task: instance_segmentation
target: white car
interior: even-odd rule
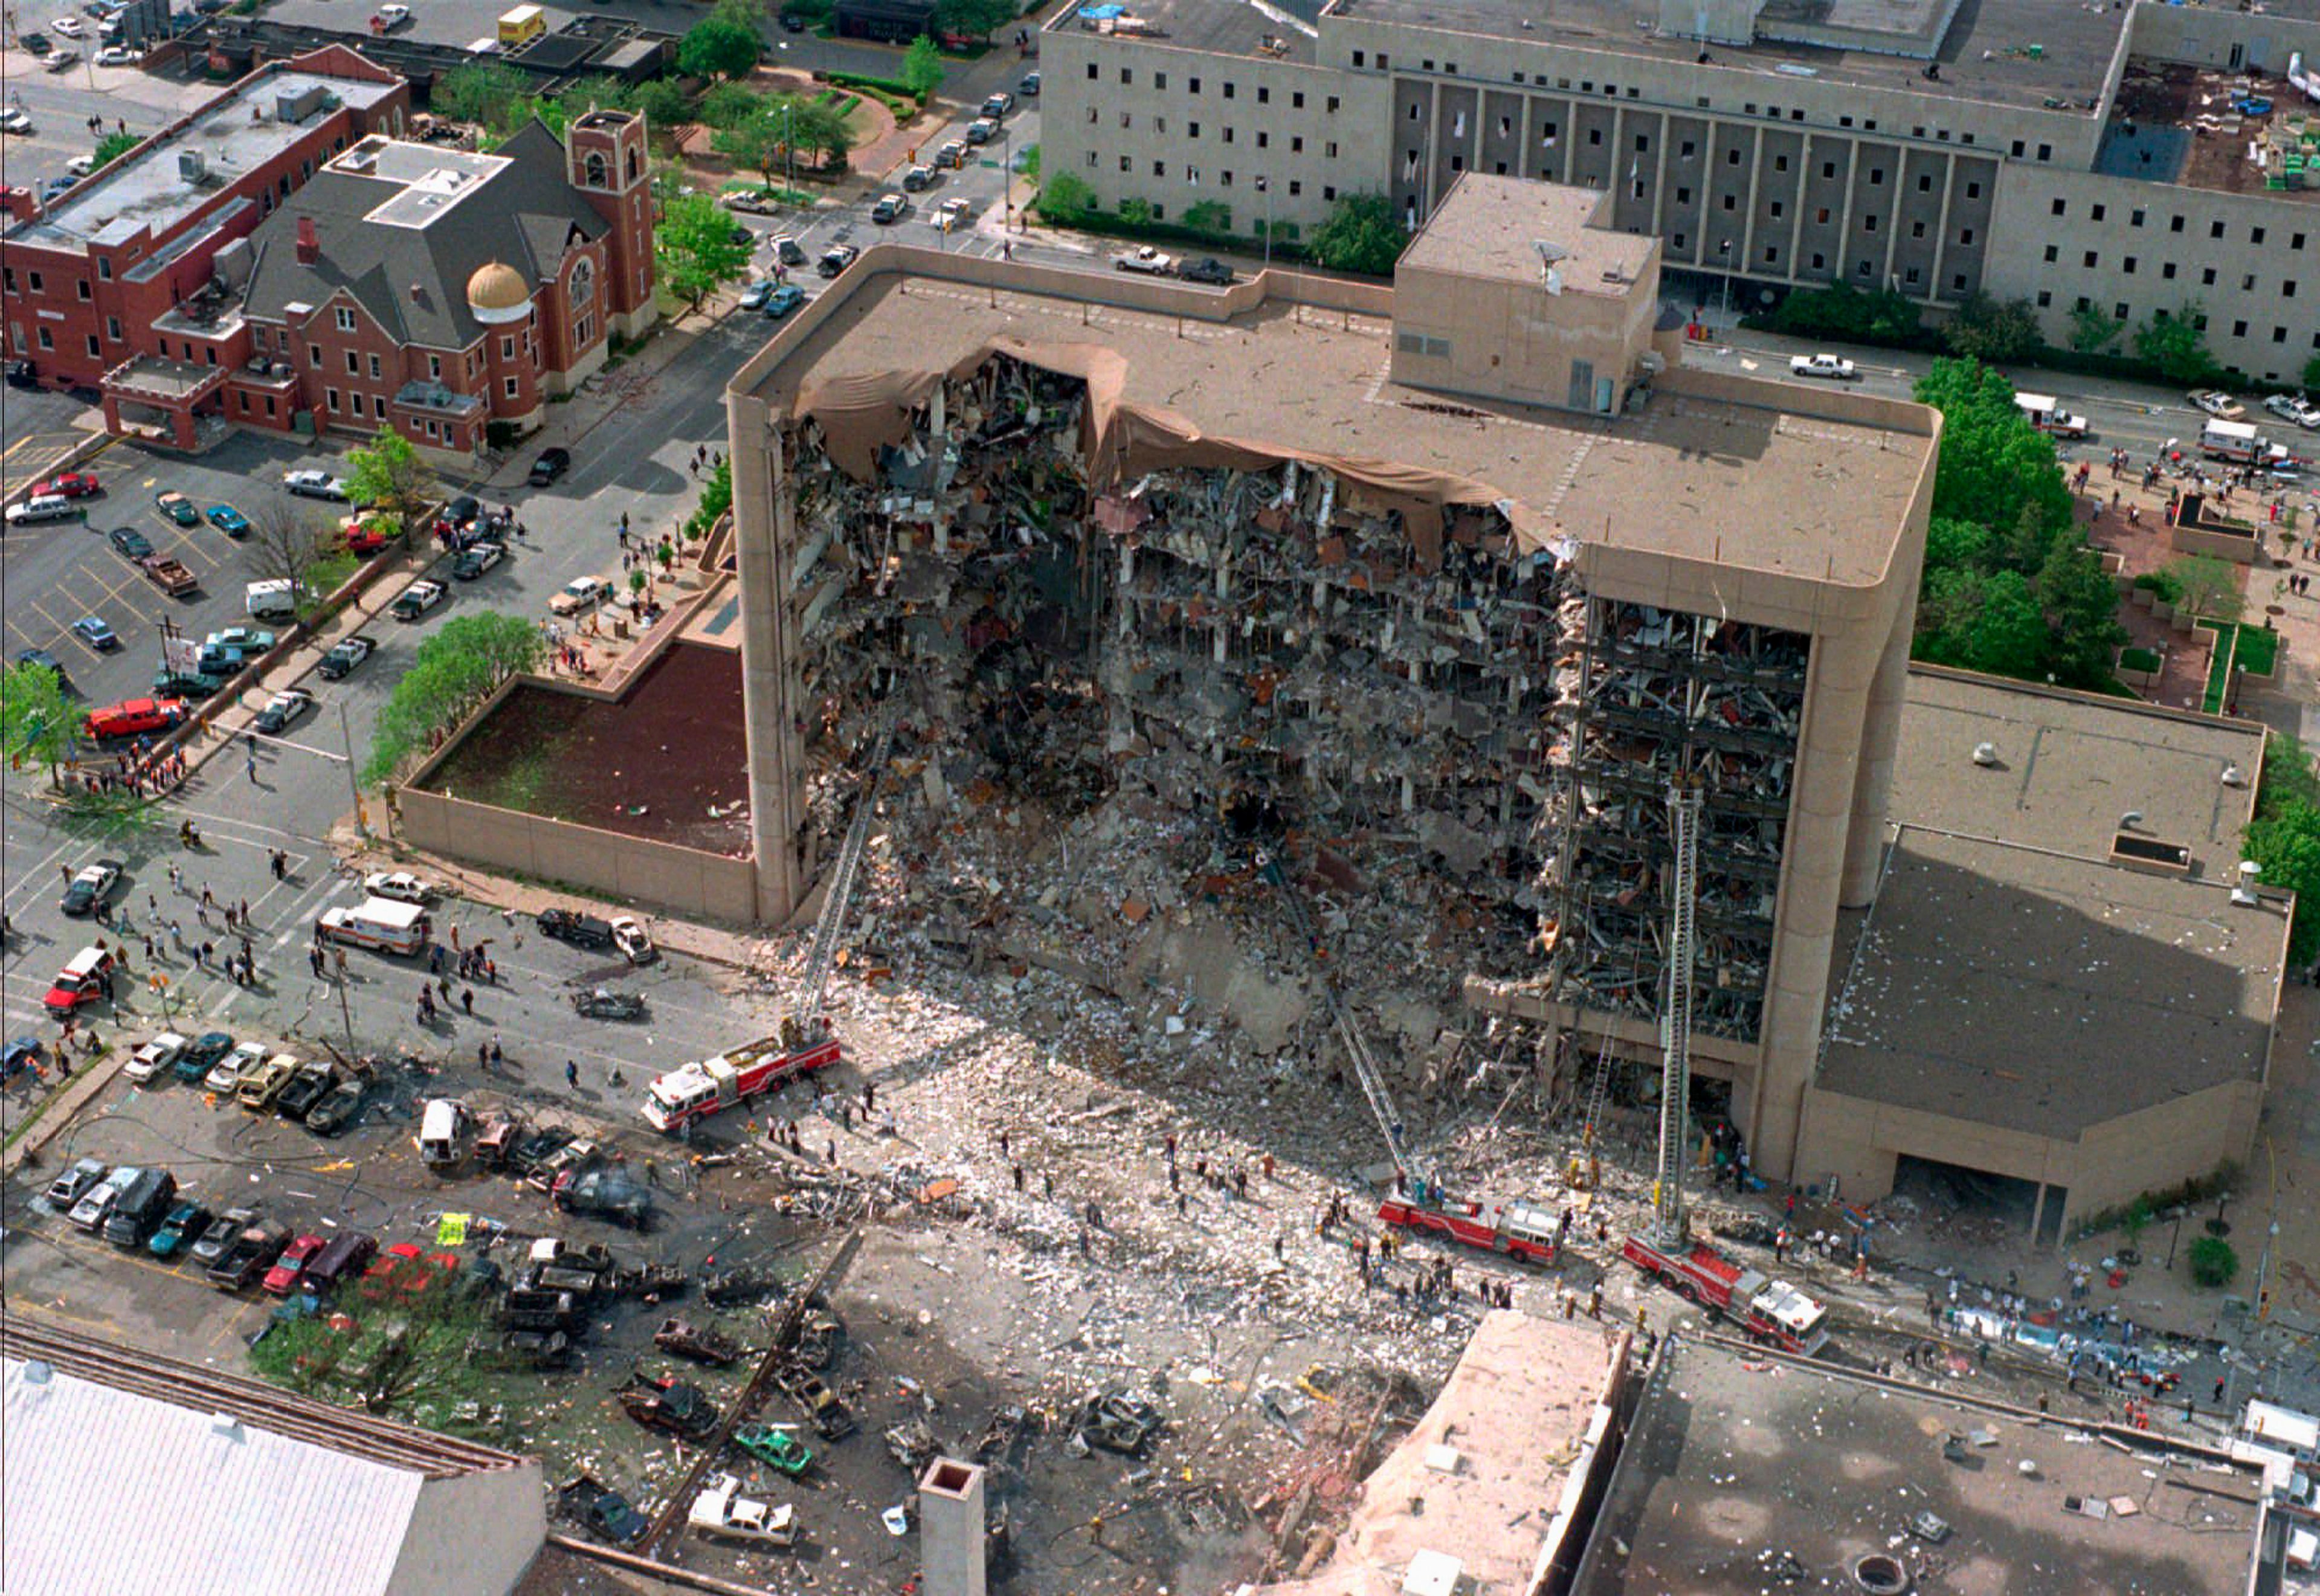
[[[612,601],[614,588],[609,580],[600,577],[575,578],[551,598],[548,608],[557,615],[571,615]]]
[[[204,1089],[211,1093],[228,1093],[236,1091],[242,1077],[261,1066],[268,1056],[266,1047],[253,1042],[244,1042],[237,1045],[208,1072],[203,1082]]]
[[[442,602],[446,590],[442,584],[426,580],[413,582],[390,605],[390,613],[399,621],[412,621]]]
[[[95,162],[94,155],[83,155],[72,159],[67,163],[66,170],[68,175],[76,178],[86,178],[95,169]]]
[[[2187,394],[2188,401],[2198,409],[2213,417],[2234,422],[2245,419],[2245,410],[2227,394],[2214,390],[2195,390]]]
[[[2263,400],[2263,407],[2267,412],[2307,429],[2320,428],[2320,405],[2315,405],[2298,395],[2286,394],[2272,394]]]
[[[938,208],[934,225],[947,232],[963,225],[972,212],[972,203],[963,197],[955,196],[943,200]]]
[[[285,472],[281,478],[284,488],[293,494],[345,503],[349,495],[340,478],[318,469],[305,468]]]
[[[141,60],[143,52],[126,46],[112,45],[100,50],[95,59],[95,65],[106,68],[133,66]]]
[[[692,1528],[705,1535],[783,1546],[793,1545],[796,1537],[793,1505],[775,1506],[739,1495],[740,1481],[728,1473],[713,1475],[692,1503],[687,1518]]]
[[[131,1058],[122,1067],[122,1075],[133,1083],[147,1083],[173,1065],[186,1045],[186,1038],[173,1032],[165,1031],[156,1035],[136,1049]]]
[[[410,19],[411,11],[409,6],[399,4],[387,4],[380,6],[374,20],[380,31],[390,31],[399,27]]]
[[[1792,357],[1789,365],[1792,376],[1835,380],[1853,380],[1856,375],[1855,366],[1851,360],[1823,352],[1806,356]]]
[[[28,113],[20,108],[11,106],[0,111],[0,132],[17,134],[30,134],[33,130],[33,124]]]
[[[433,890],[429,883],[410,872],[373,872],[366,876],[364,885],[367,896],[421,905],[429,902]]]
[[[64,37],[77,40],[85,35],[84,24],[76,17],[64,16],[54,19],[49,25],[49,31]]]
[[[1114,256],[1113,260],[1114,269],[1149,275],[1167,275],[1173,272],[1174,263],[1169,255],[1147,245]]]
[[[641,924],[630,916],[613,916],[610,922],[616,948],[633,965],[641,965],[652,962],[658,957],[657,950]]]

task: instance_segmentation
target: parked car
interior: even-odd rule
[[[236,1084],[237,1100],[245,1110],[262,1113],[269,1111],[295,1075],[299,1062],[288,1055],[276,1054],[268,1057],[254,1069],[244,1074]]]
[[[390,605],[390,613],[399,621],[414,621],[442,601],[446,590],[440,583],[423,580],[412,583]]]
[[[428,904],[435,890],[429,882],[409,872],[372,872],[365,877],[364,884],[367,896],[422,905]]]
[[[164,670],[156,673],[150,682],[151,691],[158,696],[198,700],[207,698],[222,690],[231,677],[225,675],[214,675],[200,671],[176,673]]]
[[[802,288],[794,285],[784,284],[776,286],[767,297],[763,308],[763,314],[769,319],[779,320],[784,319],[804,304],[807,296]]]
[[[243,1078],[261,1068],[268,1056],[265,1047],[255,1042],[243,1042],[236,1045],[205,1074],[201,1084],[205,1091],[222,1093],[236,1093]]]
[[[276,1098],[274,1106],[278,1115],[295,1121],[304,1121],[309,1113],[336,1084],[335,1066],[328,1060],[313,1060],[301,1065]]]
[[[1857,375],[1855,366],[1851,360],[1826,352],[1791,357],[1790,363],[1790,375],[1803,377],[1846,381],[1853,380]]]
[[[27,113],[15,106],[0,107],[0,133],[28,135],[34,133],[34,125]],[[21,364],[29,368],[29,362],[11,362],[12,366]]]
[[[300,1283],[308,1291],[330,1292],[349,1278],[359,1279],[364,1269],[378,1249],[375,1238],[360,1231],[343,1229],[331,1238],[316,1256],[304,1265]]]
[[[548,606],[552,613],[561,616],[574,614],[612,602],[615,590],[610,581],[602,577],[583,577],[571,580],[550,599]]]
[[[340,523],[342,543],[349,552],[359,558],[367,558],[377,553],[400,536],[400,529],[392,521],[377,516],[358,516],[344,517]]]
[[[969,123],[965,134],[965,141],[971,147],[983,145],[999,135],[999,123],[986,117],[979,117]]]
[[[794,236],[784,233],[775,235],[769,241],[769,246],[779,264],[793,267],[804,265],[808,258]]]
[[[291,1238],[286,1227],[254,1221],[234,1237],[205,1274],[209,1283],[220,1289],[231,1292],[243,1290],[267,1273]]]
[[[93,649],[98,652],[109,652],[120,647],[118,637],[105,621],[96,616],[85,616],[72,622],[71,630]]]
[[[530,486],[541,487],[550,485],[566,473],[571,464],[570,450],[561,447],[552,447],[544,450],[536,458],[530,469],[527,480]]]
[[[701,1440],[715,1429],[719,1416],[717,1408],[694,1383],[670,1379],[654,1380],[639,1373],[633,1373],[615,1394],[630,1418],[647,1428],[661,1429],[690,1440]]]
[[[264,1274],[262,1288],[270,1294],[285,1296],[297,1287],[307,1266],[324,1248],[326,1241],[322,1236],[304,1233],[295,1238],[278,1256],[276,1261]]]
[[[218,1262],[244,1231],[258,1222],[255,1210],[246,1207],[235,1207],[212,1218],[188,1248],[188,1258],[194,1265],[205,1269]]]
[[[654,962],[658,957],[657,948],[640,921],[630,916],[612,916],[610,922],[613,945],[630,964],[639,966]]]
[[[131,528],[115,528],[107,534],[108,541],[116,552],[133,561],[143,559],[154,554],[154,546],[143,534]]]
[[[618,1547],[632,1548],[641,1543],[650,1530],[650,1522],[630,1503],[626,1497],[585,1476],[560,1490],[563,1507],[594,1536]]]
[[[755,1460],[794,1477],[802,1475],[811,1462],[812,1453],[789,1428],[768,1423],[756,1423],[741,1425],[733,1434],[733,1442]]]
[[[86,948],[73,957],[53,979],[42,1001],[45,1012],[59,1020],[102,998],[109,998],[117,962],[112,953],[101,945]]]
[[[613,928],[610,921],[597,917],[558,908],[540,911],[537,917],[537,928],[541,934],[585,949],[601,949],[612,948],[614,939]]]
[[[186,1251],[204,1234],[213,1219],[211,1211],[200,1202],[180,1200],[170,1208],[146,1246],[152,1256],[165,1259],[174,1257]]]
[[[122,1069],[124,1078],[141,1085],[172,1066],[186,1046],[186,1038],[174,1032],[162,1031],[137,1047]]]
[[[247,537],[251,529],[250,521],[232,504],[222,503],[211,507],[205,513],[210,523],[231,539],[240,540]]]
[[[966,223],[972,218],[973,203],[961,195],[945,198],[937,208],[933,224],[940,231],[949,232]]]
[[[78,1199],[68,1214],[68,1222],[82,1229],[94,1232],[101,1229],[121,1195],[143,1172],[135,1166],[122,1165],[113,1170]]]
[[[212,1031],[201,1034],[181,1049],[172,1072],[180,1082],[188,1085],[199,1085],[208,1074],[232,1052],[236,1043],[231,1035],[222,1031]]]
[[[177,1198],[177,1180],[168,1170],[148,1168],[128,1186],[115,1202],[103,1227],[104,1238],[117,1248],[134,1249],[144,1247],[167,1216]]]
[[[52,654],[44,649],[26,648],[17,653],[16,661],[20,666],[33,667],[47,670],[53,675],[60,687],[67,685],[68,673],[60,661]]]
[[[2225,393],[2215,390],[2193,390],[2186,395],[2189,403],[2211,417],[2234,422],[2245,420],[2245,409]]]
[[[32,496],[51,495],[77,499],[98,495],[103,492],[99,476],[94,472],[69,471],[60,473],[33,485],[30,492]]]
[[[305,468],[285,472],[281,478],[283,486],[292,494],[336,502],[346,502],[349,496],[341,478],[319,469]]]
[[[106,1177],[110,1167],[100,1160],[84,1156],[50,1183],[44,1193],[45,1201],[53,1211],[68,1215],[75,1206]]]
[[[596,1218],[642,1231],[649,1227],[652,1211],[649,1192],[643,1183],[629,1175],[624,1168],[592,1159],[581,1166],[566,1168],[557,1175],[550,1189],[551,1202],[559,1211],[575,1215]]]
[[[1209,286],[1229,286],[1236,279],[1232,268],[1213,257],[1181,261],[1176,273],[1183,279]]]
[[[937,176],[934,168],[928,165],[919,164],[911,166],[907,169],[902,181],[902,186],[906,193],[916,193],[924,191],[935,182]]]
[[[89,915],[108,901],[123,868],[122,860],[101,858],[77,871],[73,876],[59,904],[62,912],[69,916]]]
[[[711,1477],[688,1509],[688,1525],[696,1532],[717,1537],[776,1546],[788,1546],[796,1543],[795,1506],[785,1503],[777,1507],[740,1494],[741,1483],[735,1475],[720,1473]]]
[[[504,545],[494,541],[485,540],[472,544],[455,558],[451,573],[456,580],[475,581],[505,558],[507,551]]]
[[[2272,394],[2264,399],[2265,411],[2306,429],[2320,429],[2320,405],[2294,394]]]
[[[339,1081],[305,1115],[304,1122],[309,1130],[322,1136],[333,1136],[351,1125],[359,1114],[367,1094],[365,1086],[358,1079]]]
[[[376,647],[375,639],[358,633],[342,639],[331,648],[319,666],[320,674],[328,680],[341,680],[367,660]]]
[[[851,244],[837,244],[826,250],[818,261],[817,269],[820,276],[829,278],[837,277],[860,256],[859,248]]]
[[[1040,93],[1041,73],[1034,70],[1019,80],[1018,94],[1026,98],[1038,98]]]
[[[256,730],[267,735],[279,735],[313,710],[315,701],[311,694],[303,689],[289,688],[272,695],[254,721]]]
[[[738,300],[738,307],[743,310],[760,310],[775,286],[771,279],[758,279],[750,283],[742,292]]]
[[[953,140],[946,141],[937,151],[933,164],[939,169],[963,169],[967,160],[967,147],[963,140]]]
[[[202,519],[201,512],[193,501],[181,493],[171,490],[165,490],[156,494],[156,506],[165,517],[178,526],[189,528],[198,524]]]
[[[1014,101],[1011,95],[1004,91],[995,91],[981,104],[980,112],[982,118],[996,122],[1002,120],[1014,109]]]
[[[909,210],[909,202],[903,195],[897,193],[889,193],[880,196],[874,204],[870,213],[871,220],[877,224],[890,224],[899,222]]]
[[[1173,257],[1147,244],[1120,253],[1112,258],[1115,270],[1148,275],[1167,275],[1173,271]]]
[[[72,500],[59,494],[33,495],[7,507],[0,520],[12,526],[38,524],[55,521],[85,519],[86,510]]]
[[[641,1020],[647,1016],[647,1000],[640,994],[616,993],[599,987],[585,992],[575,992],[570,995],[575,1012],[585,1018],[621,1020]]]
[[[205,646],[233,649],[251,657],[269,651],[277,642],[276,634],[270,630],[244,624],[235,624],[210,632],[205,639]]]
[[[383,1249],[367,1263],[358,1288],[358,1294],[369,1301],[407,1300],[440,1288],[458,1277],[462,1263],[457,1256],[442,1252],[428,1253],[412,1242],[400,1242]]]

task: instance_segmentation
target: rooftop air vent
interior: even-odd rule
[[[1977,766],[1994,767],[1999,764],[1998,751],[1995,742],[1984,741],[1977,744],[1972,751],[1972,761]]]
[[[2223,785],[2236,788],[2244,784],[2244,775],[2237,764],[2227,764],[2223,770],[2220,779]]]
[[[207,161],[203,152],[197,150],[186,149],[179,151],[177,157],[177,168],[181,179],[190,185],[200,185],[208,176]]]
[[[213,1413],[211,1427],[213,1434],[231,1438],[240,1438],[242,1432],[241,1423],[236,1416],[221,1411]]]
[[[23,1365],[23,1379],[28,1384],[43,1385],[49,1383],[53,1372],[51,1366],[44,1361],[34,1359],[26,1362]]]
[[[2115,835],[2110,854],[2111,863],[2159,873],[2189,875],[2191,866],[2190,851],[2187,845],[2173,844],[2122,830]]]

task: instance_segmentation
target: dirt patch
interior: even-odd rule
[[[657,841],[738,856],[749,847],[740,658],[730,650],[678,642],[640,676],[616,704],[527,685],[509,695],[439,767],[430,780],[429,791]]]

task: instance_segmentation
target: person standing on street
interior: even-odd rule
[[[568,1087],[576,1089],[578,1083],[578,1072],[575,1061],[567,1059],[565,1068],[565,1076]]]

